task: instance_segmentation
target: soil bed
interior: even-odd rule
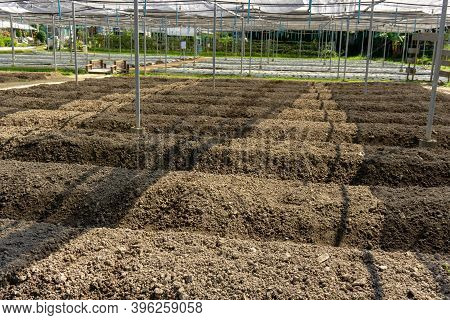
[[[131,168],[137,168],[187,170],[194,169],[207,172],[237,174],[249,174],[261,177],[287,179],[298,179],[315,182],[330,182],[374,185],[379,184],[397,186],[417,185],[426,186],[441,186],[449,184],[450,172],[449,151],[442,149],[405,149],[393,147],[372,147],[353,144],[336,144],[324,142],[298,142],[290,140],[276,141],[270,139],[240,138],[224,141],[217,137],[200,137],[172,135],[149,135],[143,140],[132,134],[96,133],[87,130],[83,134],[68,130],[59,132],[39,131],[26,132],[23,136],[4,137],[0,154],[1,159],[12,159],[29,161],[79,163]]]
[[[279,240],[288,239],[298,242],[365,248],[382,248],[386,250],[407,250],[414,249],[429,252],[449,252],[450,214],[447,209],[450,204],[450,188],[396,188],[339,185],[333,184],[307,184],[292,181],[266,180],[250,177],[217,175],[189,172],[168,173],[73,165],[2,161],[0,174],[2,191],[0,201],[2,209],[0,218],[21,219],[62,224],[73,226],[87,226],[141,228],[200,231],[227,237],[249,238],[261,240]],[[422,211],[432,210],[430,215],[422,216]]]
[[[430,92],[417,84],[369,83],[369,94],[364,96],[361,83],[323,83],[245,79],[217,79],[215,91],[210,79],[141,77],[141,133],[135,130],[133,77],[113,77],[60,84],[1,91],[0,99],[0,298],[109,299],[183,298],[188,299],[228,298],[426,299],[450,298],[449,268],[450,194],[450,97],[439,94],[432,136],[438,141],[434,149],[417,148],[419,139],[423,137]]]
[[[0,72],[0,83],[15,82],[29,81],[44,80],[50,77],[51,75],[50,73],[36,72]]]
[[[221,238],[193,233],[164,231],[160,232],[132,231],[125,229],[75,229],[49,224],[1,220],[0,236],[8,238],[8,246],[2,247],[0,254],[7,268],[1,276],[0,298],[5,299],[19,298],[52,299],[444,299],[449,295],[446,271],[442,266],[449,263],[447,256],[395,252],[373,251],[315,246],[287,241],[277,242],[264,242]],[[16,258],[18,250],[23,254],[19,262]]]

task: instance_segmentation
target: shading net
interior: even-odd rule
[[[414,31],[434,28],[438,25],[442,7],[443,0],[373,0],[231,0],[209,1],[187,0],[139,0],[140,15],[148,20],[149,25],[159,25],[162,18],[171,26],[189,26],[194,24],[205,27],[211,26],[215,5],[217,12],[217,18],[221,24],[221,29],[225,31],[234,29],[238,19],[243,19],[255,29],[319,30],[328,28],[332,24],[338,22],[349,23],[350,30],[368,30],[370,23],[370,18],[373,4],[373,29],[379,31]],[[72,1],[62,0],[0,0],[0,19],[4,20],[11,15],[16,20],[28,23],[50,23],[53,15],[69,20],[72,14]],[[90,0],[88,1],[74,1],[76,16],[91,25],[106,25],[106,16],[116,23],[126,27],[132,25],[131,18],[134,4],[133,0]]]

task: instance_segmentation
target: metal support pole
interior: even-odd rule
[[[437,50],[437,44],[435,41],[433,44],[433,48],[432,65],[430,77],[430,83],[431,81],[432,83],[435,70],[435,65]],[[436,33],[438,32],[439,24],[439,17],[437,20],[436,29]]]
[[[10,26],[11,40],[12,58],[12,65],[14,68],[15,64],[15,43],[14,45],[15,39],[15,30],[13,26],[13,23],[12,14],[10,14]]]
[[[48,32],[49,34],[48,30],[49,32],[48,28],[48,24],[45,24],[46,30],[46,48],[47,46],[46,50],[49,51]]]
[[[372,63],[373,51],[374,42],[375,34],[375,30],[372,30],[371,35],[371,41],[370,50],[369,48],[370,52],[371,60],[370,59],[369,63]]]
[[[216,0],[214,0],[214,6],[213,25],[213,55],[212,59],[213,69],[213,88],[215,91],[216,81],[216,36],[216,28],[217,8],[217,4]]]
[[[238,36],[237,17],[237,8],[236,11],[236,17],[235,15],[233,19],[232,38],[232,44],[231,42],[232,47],[231,50],[232,56],[236,55],[238,51],[237,47],[238,45]]]
[[[350,21],[348,16],[347,18],[346,35],[346,43],[345,54],[344,69],[344,73],[343,78],[344,82],[346,80],[347,64],[348,56],[349,38],[349,29]]]
[[[341,20],[340,31],[339,39],[338,60],[337,78],[339,79],[340,75],[340,71],[341,57],[342,44],[343,26],[343,20]]]
[[[405,37],[403,45],[402,58],[402,62],[400,70],[400,72],[403,72],[403,68],[405,63],[405,58],[407,50],[406,50],[408,39],[407,27],[406,25],[405,36]]]
[[[55,20],[55,16],[53,13],[52,18],[52,27],[53,39],[52,44],[53,58],[53,62],[54,70],[57,71],[56,56],[56,36],[55,38],[56,33]]]
[[[241,8],[241,48],[241,53],[240,70],[240,74],[242,77],[243,73],[243,58],[245,54],[245,39],[244,20],[243,14],[244,10],[244,5],[242,5]]]
[[[130,64],[133,60],[133,29],[132,18],[130,15]]]
[[[167,72],[168,54],[168,31],[167,22],[167,18],[165,18],[165,61],[164,59],[165,67],[165,72]]]
[[[420,50],[420,41],[418,40],[416,40],[416,48],[414,60],[414,70],[416,70],[417,63],[418,53]],[[413,72],[412,77],[412,81],[414,81],[415,73],[416,72]],[[412,43],[414,43],[414,40],[412,40]]]
[[[435,111],[437,94],[437,90],[440,74],[439,76],[439,71],[441,66],[442,58],[442,53],[445,31],[448,0],[443,0],[441,17],[439,29],[438,39],[436,47],[435,70],[433,77],[432,89],[431,93],[430,106],[427,119],[426,135],[425,137],[426,141],[432,141],[432,129]]]
[[[303,30],[300,30],[300,34],[299,45],[299,58],[301,58],[302,52],[302,44],[303,34]]]
[[[109,62],[111,60],[110,43],[110,27],[109,20],[109,16],[108,14],[106,18],[107,20],[107,40],[108,54],[108,58]]]
[[[422,56],[422,65],[426,64],[425,63],[425,59],[426,51],[427,41],[423,41],[423,45]]]
[[[71,24],[70,19],[68,23],[69,31],[69,37],[68,44],[70,52],[70,64],[74,63],[73,62],[73,29],[72,31],[73,27]]]
[[[250,37],[249,44],[249,71],[248,76],[252,75],[251,74],[252,62],[252,38],[253,30],[251,18],[250,18],[248,22],[249,24],[249,35],[250,33],[249,39]]]
[[[365,30],[363,30],[362,40],[361,53],[361,57],[363,57],[364,53],[364,46],[365,34]]]
[[[146,39],[146,18],[144,15],[143,20],[143,41],[144,59],[144,75],[146,75],[146,64],[147,66],[146,59],[147,46]]]
[[[276,42],[275,38],[278,38],[278,30],[273,30],[272,48],[272,61],[275,61],[275,50]]]
[[[77,50],[76,42],[77,40],[76,33],[75,8],[75,4],[76,3],[72,2],[72,13],[73,31],[73,35],[72,35],[74,51],[74,55],[75,73],[75,77],[76,85],[78,85],[78,69]]]
[[[387,37],[386,35],[384,43],[383,58],[382,67],[386,66],[385,65],[386,56],[387,42]]]
[[[136,121],[135,128],[139,131],[141,128],[141,121],[140,98],[140,77],[139,54],[139,13],[138,0],[134,0],[134,29],[135,63],[135,111]]]
[[[85,40],[86,52],[85,56],[86,60],[86,64],[88,64],[88,37],[87,20],[87,16],[85,16]]]
[[[322,37],[322,33],[320,29],[318,32],[318,58],[322,57],[321,56],[321,47]]]
[[[193,65],[195,69],[196,59],[198,54],[197,37],[197,33],[196,20],[194,23],[194,60]]]
[[[119,38],[119,52],[121,55],[122,51],[122,31],[120,25],[118,26]]]
[[[280,30],[277,30],[276,35],[276,45],[275,56],[273,57],[278,58],[278,54],[279,42]]]
[[[262,68],[263,54],[263,50],[264,34],[264,30],[262,24],[261,26],[261,37],[260,54],[260,63],[259,67],[260,71]],[[261,11],[260,13],[260,18],[261,16]]]
[[[329,70],[331,74],[332,68],[332,60],[334,45],[334,33],[333,28],[330,23],[331,28],[330,43],[330,47],[329,64]]]
[[[367,94],[368,90],[368,80],[369,66],[371,58],[372,53],[370,47],[371,49],[372,41],[373,19],[374,17],[374,7],[375,5],[374,0],[372,0],[371,8],[370,23],[369,28],[369,32],[368,47],[367,45],[368,50],[366,60],[366,65],[365,82],[365,86],[364,93]]]
[[[62,34],[61,19],[61,15],[59,18],[59,24],[58,24],[60,40],[59,45],[59,58],[61,62],[62,59],[62,47],[61,43],[63,43],[62,38]]]

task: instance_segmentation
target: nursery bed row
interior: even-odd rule
[[[280,113],[267,111],[263,115],[269,119],[211,117],[207,116],[148,114],[142,114],[141,126],[149,133],[157,134],[162,133],[168,133],[196,136],[211,136],[227,139],[239,137],[252,137],[264,139],[310,141],[319,141],[339,143],[343,142],[372,145],[385,145],[407,147],[417,147],[419,140],[425,133],[425,126],[388,123],[347,123],[338,121],[345,120],[345,113],[333,111],[319,111],[315,112],[291,109],[287,109]],[[73,128],[130,133],[135,124],[134,115],[130,113],[95,112],[37,110],[19,111],[13,108],[0,108],[0,116],[3,111],[4,116],[0,118],[0,126],[20,126],[38,129],[67,129]],[[448,126],[435,125],[433,133],[433,137],[437,139],[439,147],[450,148],[450,135]],[[303,117],[307,119],[319,121],[284,120],[287,119],[299,119]],[[438,123],[445,122],[442,118],[438,117]]]
[[[5,299],[187,299],[399,299],[443,299],[449,296],[446,270],[443,266],[448,265],[447,256],[415,253],[373,251],[342,248],[335,248],[293,243],[288,241],[258,241],[222,238],[194,233],[161,231],[155,232],[97,228],[89,229],[77,229],[43,223],[8,220],[0,220],[0,236],[5,240],[0,253],[5,269],[0,275],[0,298]]]
[[[447,209],[450,204],[450,187],[426,188],[414,187],[398,188],[316,184],[256,178],[232,175],[218,175],[195,172],[154,172],[104,167],[7,161],[0,161],[1,209],[0,218],[22,219],[75,226],[120,227],[161,230],[198,231],[227,237],[248,238],[263,240],[289,240],[307,243],[354,247],[365,249],[380,248],[387,250],[418,250],[430,252],[449,252],[450,214]]]
[[[450,174],[449,151],[444,149],[427,150],[386,147],[365,146],[354,144],[337,144],[326,142],[299,142],[291,140],[279,141],[257,138],[222,139],[218,137],[199,137],[170,135],[148,135],[141,139],[132,134],[125,134],[101,132],[53,131],[36,131],[23,129],[21,136],[15,129],[7,130],[2,139],[0,154],[1,159],[13,159],[29,161],[79,163],[131,168],[147,167],[152,169],[177,170],[194,170],[223,174],[248,174],[261,177],[288,179],[299,179],[305,181],[376,185],[406,186],[411,185],[434,186],[448,185]]]

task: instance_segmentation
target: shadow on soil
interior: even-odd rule
[[[45,258],[85,232],[91,227],[100,226],[115,228],[145,191],[173,169],[193,170],[198,162],[199,157],[210,150],[216,145],[226,143],[233,139],[246,137],[255,125],[275,112],[279,112],[294,100],[286,101],[285,107],[276,106],[268,109],[263,116],[248,119],[247,123],[226,137],[215,137],[202,140],[201,143],[189,157],[178,157],[183,149],[184,141],[178,141],[171,147],[165,149],[157,170],[145,170],[150,160],[140,154],[148,154],[145,136],[136,135],[136,168],[141,170],[131,170],[132,175],[124,173],[130,171],[119,168],[111,168],[106,173],[100,172],[100,166],[84,172],[61,192],[55,195],[42,214],[39,222],[50,222],[58,220],[58,216],[71,211],[71,215],[64,216],[61,224],[81,228],[66,228],[55,225],[51,227],[50,232],[35,223],[22,228],[19,222],[15,221],[4,222],[0,227],[0,257],[0,273],[5,275],[2,279],[7,279],[7,283],[3,282],[0,285],[14,284],[18,281],[18,272],[37,261]],[[335,246],[340,246],[346,234],[350,201],[347,186],[341,186],[343,206],[334,242]],[[382,299],[384,296],[379,274],[375,265],[373,256],[370,251],[364,251],[362,257],[370,275],[375,299]],[[448,295],[448,278],[439,277],[442,273],[436,273],[436,281],[441,286],[443,295]],[[334,175],[341,158],[340,144],[336,144],[336,157],[330,171],[330,176]],[[264,88],[271,88],[276,87],[276,83],[262,82],[262,86],[253,88],[264,93]],[[437,267],[422,260],[431,271]],[[79,214],[74,208],[81,205],[85,207]],[[18,243],[23,244],[16,250],[9,250]],[[331,121],[329,137],[333,134],[334,127]],[[174,160],[184,162],[173,165]],[[65,202],[68,198],[72,199],[72,203]],[[228,159],[226,153],[223,158]],[[7,230],[16,230],[11,232]]]
[[[118,225],[124,216],[148,187],[155,183],[163,176],[170,172],[171,164],[180,152],[181,147],[179,142],[172,147],[165,150],[159,169],[155,171],[143,170],[132,170],[133,176],[128,176],[123,173],[130,171],[119,168],[111,168],[108,174],[99,173],[100,167],[96,167],[84,172],[48,203],[38,222],[51,222],[58,219],[62,225],[75,226],[71,228],[52,225],[49,231],[39,223],[30,222],[24,226],[18,221],[4,220],[0,226],[0,258],[0,271],[3,275],[3,280],[0,285],[17,284],[22,270],[34,263],[49,256],[49,255],[95,226],[105,226],[113,228]],[[200,155],[206,152],[216,145],[237,138],[243,138],[249,133],[254,125],[279,109],[281,111],[281,107],[277,106],[269,109],[264,116],[256,118],[250,118],[244,127],[240,128],[227,137],[206,139],[190,157],[184,159],[185,163],[181,166],[186,170],[192,170],[197,163]],[[146,149],[145,140],[141,136],[136,135],[136,146],[137,151],[136,164],[137,169],[145,168],[147,159],[138,155]],[[263,93],[265,87],[273,88],[275,83],[267,82],[259,82],[263,85],[253,88]],[[61,221],[57,216],[72,212]],[[84,206],[90,210],[73,210],[79,206]],[[65,199],[72,199],[73,203],[67,203]],[[85,80],[84,85],[90,83]],[[293,99],[286,104],[292,103]],[[7,299],[10,297],[1,297]]]

